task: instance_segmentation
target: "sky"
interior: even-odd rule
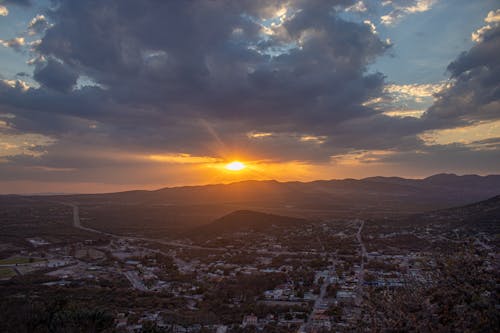
[[[307,181],[319,179],[362,178],[376,175],[421,178],[437,173],[500,174],[500,6],[496,0],[385,0],[381,1],[319,0],[164,0],[0,0],[0,193],[89,193],[229,182],[250,179],[275,179],[281,181]],[[238,171],[224,168],[231,161],[241,161],[247,167]]]

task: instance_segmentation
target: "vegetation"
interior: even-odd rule
[[[88,308],[70,303],[67,298],[61,298],[44,300],[29,297],[18,299],[11,299],[9,303],[3,302],[0,303],[0,331],[5,332],[10,332],[71,333],[104,332],[112,332],[114,327],[114,320],[112,314],[104,310]]]

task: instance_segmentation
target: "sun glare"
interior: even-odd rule
[[[247,166],[241,162],[237,161],[233,161],[225,166],[226,169],[232,171],[239,171],[245,168]]]

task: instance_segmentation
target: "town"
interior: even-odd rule
[[[451,270],[461,268],[455,261],[460,260],[473,270],[474,278],[485,282],[476,296],[483,306],[499,309],[494,283],[498,270],[497,240],[488,233],[459,225],[453,228],[443,223],[396,225],[390,221],[375,221],[359,219],[336,219],[301,222],[278,219],[262,227],[225,228],[225,232],[214,234],[206,227],[190,237],[172,240],[114,234],[87,227],[80,219],[79,207],[74,204],[62,204],[52,210],[72,220],[73,228],[83,233],[80,239],[54,242],[48,237],[26,237],[26,247],[11,248],[10,255],[0,261],[1,289],[3,298],[38,293],[40,297],[59,294],[94,295],[97,308],[105,308],[112,320],[112,328],[119,332],[142,332],[152,328],[168,332],[334,332],[377,327],[382,330],[389,327],[404,329],[405,325],[418,324],[418,316],[403,319],[396,314],[404,307],[419,307],[426,294],[446,282]],[[230,214],[223,223],[275,218],[271,215],[247,211]],[[463,214],[451,216],[458,221]],[[129,299],[122,303],[113,299]]]

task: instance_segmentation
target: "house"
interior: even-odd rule
[[[338,290],[336,297],[338,302],[339,302],[343,304],[353,304],[355,301],[356,297],[356,293],[352,292],[354,291],[341,290],[339,292]]]
[[[256,326],[258,323],[258,317],[252,314],[250,315],[245,316],[242,323],[242,327],[252,326]]]
[[[313,322],[316,326],[330,326],[330,320],[329,316],[322,313],[316,313],[318,314],[314,314],[312,318]]]
[[[217,325],[216,333],[226,333],[228,329],[229,328],[225,325],[219,325],[218,327]]]

